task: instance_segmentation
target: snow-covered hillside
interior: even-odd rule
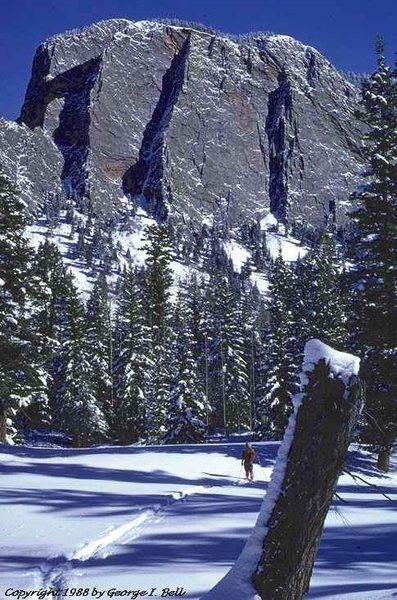
[[[47,219],[42,216],[26,229],[26,237],[32,247],[36,249],[47,239],[54,243],[58,248],[65,264],[74,276],[76,285],[83,297],[87,297],[93,286],[95,278],[92,271],[82,257],[76,257],[76,250],[78,243],[78,232],[74,230],[67,218],[66,211],[62,210],[60,215],[59,222],[56,227],[50,229]],[[117,264],[113,264],[113,281],[115,282],[120,274],[120,270],[125,266],[131,265],[135,267],[139,267],[145,264],[146,254],[143,248],[145,244],[144,239],[145,229],[156,223],[143,210],[139,210],[129,231],[109,231],[113,244],[118,247]],[[74,214],[82,224],[86,221],[87,217],[74,209]],[[175,265],[175,279],[178,280],[178,270]]]
[[[45,215],[40,217],[26,229],[26,237],[32,247],[36,249],[48,239],[57,246],[68,269],[74,276],[76,285],[82,296],[86,299],[93,287],[96,274],[83,258],[78,255],[79,233],[68,220],[67,211],[62,209],[58,224],[51,228]],[[128,230],[109,230],[109,235],[116,250],[117,258],[114,262],[110,279],[115,287],[119,276],[124,266],[142,267],[146,264],[145,239],[147,228],[157,223],[145,210],[139,208]],[[260,229],[266,234],[266,249],[274,260],[280,253],[286,262],[294,262],[306,255],[308,248],[284,231],[284,226],[269,212],[260,222]],[[252,270],[250,277],[251,283],[257,287],[262,296],[266,298],[269,288],[268,276],[253,266],[252,251],[236,239],[236,232],[232,230],[230,239],[223,244],[224,251],[231,260],[236,273],[240,273],[244,264],[249,262]],[[208,275],[199,260],[195,264],[175,258],[172,263],[174,279],[174,295],[176,294],[180,282],[187,279],[193,272],[201,278],[207,279]],[[74,209],[74,217],[81,225],[88,221],[85,215]]]
[[[256,521],[278,446],[277,442],[256,444],[261,465],[256,466],[254,483],[246,484],[242,481],[240,463],[241,443],[190,446],[104,447],[77,450],[18,446],[1,448],[2,493],[1,554],[0,598],[5,600],[7,589],[91,588],[89,598],[95,598],[93,590],[105,591],[104,599],[111,589],[132,591],[145,590],[161,596],[163,588],[186,593],[185,598],[198,599],[204,596],[224,575],[235,561]],[[395,541],[397,532],[397,474],[379,475],[369,455],[355,450],[350,453],[349,468],[358,478],[342,475],[337,491],[340,497],[330,509],[313,576],[309,598],[361,600],[392,599],[397,594]],[[371,488],[362,479],[372,483]]]

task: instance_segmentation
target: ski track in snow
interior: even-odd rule
[[[177,502],[185,500],[193,494],[205,493],[215,486],[193,486],[179,492],[175,492],[166,497],[166,501],[161,504],[155,504],[143,510],[131,520],[115,528],[111,529],[98,538],[90,541],[67,556],[61,555],[50,558],[38,568],[42,586],[47,589],[52,588],[59,589],[68,587],[68,573],[93,557],[98,555],[105,558],[111,554],[113,545],[119,542],[123,543],[128,542],[140,536],[145,528],[152,522],[155,517],[161,516],[172,506]],[[59,596],[52,596],[54,600]],[[34,600],[35,596],[30,597]]]

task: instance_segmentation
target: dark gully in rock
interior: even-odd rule
[[[0,122],[0,158],[8,173],[15,178],[16,166],[26,166],[30,183],[23,192],[33,214],[47,193],[63,189],[67,195],[89,197],[95,214],[123,215],[126,197],[143,207],[160,221],[174,215],[197,224],[226,205],[230,225],[272,212],[279,221],[287,223],[295,219],[321,226],[330,215],[343,223],[350,190],[354,188],[361,163],[359,125],[354,117],[359,93],[318,51],[287,36],[269,35],[246,44],[192,28],[148,21],[136,23],[121,19],[114,19],[47,40],[37,49],[23,107],[17,123]]]

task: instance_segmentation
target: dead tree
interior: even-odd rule
[[[332,350],[317,340],[310,340],[314,354],[320,354],[312,364],[311,369],[303,375],[306,382],[299,397],[301,403],[292,418],[296,420],[290,442],[284,439],[283,444],[290,443],[285,463],[278,467],[282,480],[266,525],[262,553],[253,578],[253,584],[263,600],[300,600],[308,590],[314,561],[321,538],[324,523],[338,479],[343,467],[352,433],[357,421],[362,402],[362,389],[357,374],[346,368],[341,376],[340,362],[335,369],[332,363],[332,354],[340,360],[349,356]]]

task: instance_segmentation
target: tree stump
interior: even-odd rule
[[[305,349],[310,345],[311,353],[318,358],[303,375],[304,386],[298,398],[301,403],[294,416],[296,422],[279,491],[268,520],[262,553],[253,580],[254,585],[263,600],[300,600],[308,590],[314,561],[320,541],[324,523],[338,479],[343,467],[352,433],[357,421],[362,404],[362,388],[357,375],[359,360],[349,355],[336,352],[317,340],[310,340]],[[341,367],[341,361],[348,356],[357,367],[355,373]],[[333,356],[338,364],[333,366]]]
[[[391,447],[382,447],[378,452],[377,464],[377,468],[382,471],[386,473],[389,471],[390,467],[390,463]]]

